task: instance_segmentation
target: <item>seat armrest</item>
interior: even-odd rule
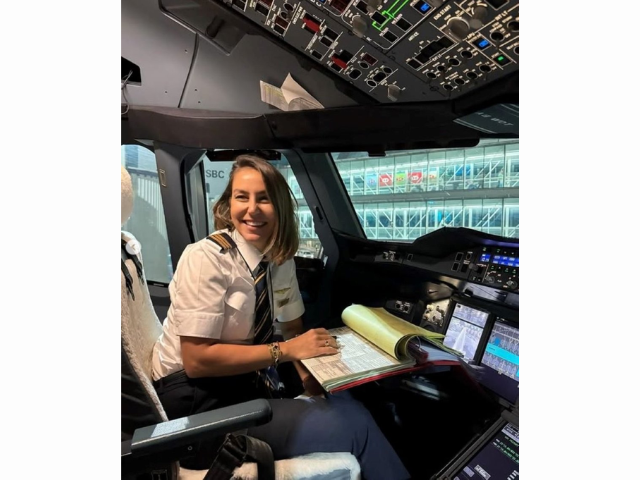
[[[261,425],[269,422],[272,417],[271,405],[264,399],[259,399],[221,408],[141,428],[135,430],[131,443],[131,456],[144,456],[172,449],[253,426]]]

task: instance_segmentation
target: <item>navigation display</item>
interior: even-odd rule
[[[487,367],[481,375],[481,383],[513,404],[518,397],[519,373],[519,328],[510,325],[503,319],[498,317],[493,327],[480,364]]]
[[[456,303],[444,340],[445,345],[464,354],[464,360],[469,362],[474,359],[483,330],[489,315],[487,312],[482,311],[457,303]]]
[[[460,472],[453,476],[453,480],[490,480],[488,479],[513,480],[519,478],[519,434],[518,427],[508,422],[498,434],[477,453],[466,465]]]

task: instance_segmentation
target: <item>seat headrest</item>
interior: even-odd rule
[[[127,170],[121,165],[121,226],[123,226],[129,218],[132,212],[134,199],[132,183],[131,177]]]

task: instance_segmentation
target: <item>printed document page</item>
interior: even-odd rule
[[[307,359],[302,362],[322,385],[333,379],[356,378],[363,373],[370,373],[380,370],[394,370],[394,367],[401,368],[414,363],[413,359],[405,361],[400,361],[387,354],[347,327],[329,330],[331,334],[337,337],[341,353],[334,355]]]
[[[262,81],[260,83],[261,100],[266,103],[272,105],[281,110],[286,111],[292,111],[318,109],[325,108],[299,84],[293,78],[290,73],[288,75],[280,88]]]

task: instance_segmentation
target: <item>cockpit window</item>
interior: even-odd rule
[[[483,140],[478,146],[471,148],[401,151],[390,152],[384,157],[371,157],[366,153],[334,152],[332,156],[367,237],[371,239],[401,241],[410,241],[443,227],[465,227],[500,236],[519,238],[519,140]]]
[[[143,258],[145,273],[147,280],[165,284],[169,283],[173,274],[172,262],[170,252],[155,155],[152,151],[139,145],[121,145],[121,163],[127,170],[131,176],[134,193],[134,207],[130,218],[121,228],[134,235],[141,245],[141,254]]]

